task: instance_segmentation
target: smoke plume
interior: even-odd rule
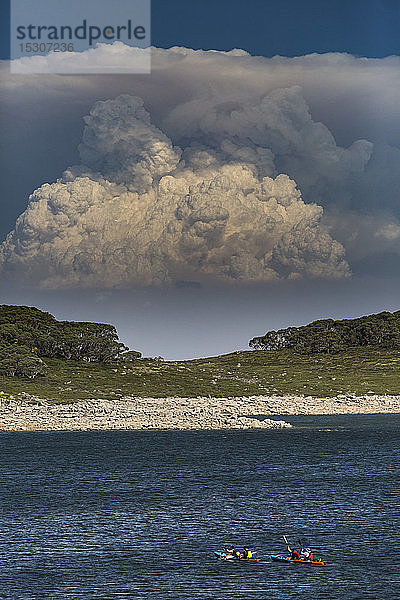
[[[187,280],[239,282],[276,281],[282,279],[317,278],[333,279],[347,277],[350,271],[341,244],[333,239],[322,221],[323,208],[315,203],[305,203],[295,181],[285,173],[285,160],[296,162],[299,174],[308,169],[310,161],[315,162],[315,187],[323,180],[325,186],[364,168],[369,159],[371,148],[369,142],[359,141],[347,150],[337,147],[328,129],[313,121],[298,88],[275,90],[260,99],[257,105],[240,106],[225,104],[217,112],[205,103],[202,107],[184,104],[169,113],[169,126],[177,131],[174,140],[153,123],[140,97],[124,94],[112,100],[96,102],[87,117],[80,147],[81,164],[67,169],[56,183],[43,185],[32,194],[27,209],[18,219],[15,227],[0,248],[0,262],[3,272],[48,287],[124,287],[169,284]]]

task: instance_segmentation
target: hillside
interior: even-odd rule
[[[269,332],[261,338],[253,338],[252,346],[261,346],[278,335],[280,342],[296,340],[297,346],[287,348],[241,352],[208,358],[184,361],[162,361],[148,358],[138,360],[140,353],[128,350],[119,340],[115,327],[105,324],[58,321],[51,315],[31,307],[0,306],[0,395],[21,397],[25,394],[59,402],[65,402],[93,398],[119,398],[125,396],[161,397],[176,396],[190,397],[203,396],[244,396],[278,394],[290,394],[326,397],[341,394],[400,394],[400,349],[387,347],[387,339],[396,340],[396,328],[400,322],[400,313],[382,313],[359,319],[340,321],[318,321],[302,328],[291,328],[277,332]],[[341,328],[348,332],[348,339],[354,340],[355,332],[363,332],[363,340],[375,340],[375,345],[359,345],[329,352],[323,341],[323,333],[335,334]],[[303,345],[299,347],[299,339],[319,341],[321,352]],[[379,334],[383,347],[376,346]]]
[[[342,393],[354,393],[361,395],[371,392],[378,394],[400,394],[400,351],[393,351],[363,348],[334,355],[301,355],[289,350],[240,352],[211,358],[178,362],[163,362],[146,359],[129,363],[109,364],[87,363],[69,360],[47,359],[48,371],[46,376],[33,379],[10,377],[0,377],[0,388],[6,395],[31,394],[41,398],[60,402],[92,398],[118,398],[126,395],[160,397],[175,396],[191,397],[202,396],[242,396],[276,394],[298,394],[326,397]]]

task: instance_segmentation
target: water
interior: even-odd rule
[[[28,432],[0,434],[0,571],[1,575],[0,598],[17,600],[100,599],[221,600],[313,598],[335,600],[396,599],[400,598],[400,576],[398,566],[400,427],[400,415],[382,416],[290,417],[297,429],[239,432]],[[326,568],[275,564],[270,561],[267,554],[283,551],[282,534],[304,541],[327,562]],[[264,560],[258,563],[227,563],[214,558],[212,551],[233,543],[238,547],[248,545]]]

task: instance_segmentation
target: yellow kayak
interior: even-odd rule
[[[215,555],[219,558],[223,560],[235,560],[251,562],[259,562],[260,559],[254,558],[245,558],[241,557],[239,558],[235,556],[221,552],[214,552]]]

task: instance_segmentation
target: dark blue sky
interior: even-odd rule
[[[195,48],[228,50],[234,48],[243,48],[252,54],[270,56],[277,54],[293,56],[314,52],[346,52],[369,57],[381,57],[400,53],[400,0],[303,0],[202,0],[196,3],[188,0],[152,0],[152,42],[159,47],[168,47],[177,45]],[[0,38],[0,56],[6,58],[9,52],[9,0],[0,0],[0,14],[2,26],[2,34]]]
[[[146,296],[141,293],[121,295],[66,294],[61,292],[14,291],[2,285],[0,302],[34,304],[57,315],[59,319],[96,320],[116,323],[126,343],[148,355],[163,355],[170,358],[211,355],[245,347],[248,339],[270,329],[302,324],[318,318],[330,317],[341,318],[398,308],[399,288],[397,249],[390,261],[385,246],[375,255],[368,250],[355,257],[354,279],[330,282],[288,282],[287,286],[268,285],[248,288],[192,289],[161,289]],[[192,48],[228,50],[241,47],[253,55],[273,56],[277,54],[291,57],[310,53],[345,52],[360,56],[379,58],[400,53],[400,0],[172,0],[152,0],[152,43],[159,47],[184,46]],[[3,153],[0,161],[2,188],[0,240],[13,228],[16,218],[26,207],[29,194],[44,182],[54,182],[67,166],[79,162],[76,150],[82,135],[82,117],[89,109],[90,94],[79,104],[73,94],[62,102],[54,100],[51,87],[43,87],[43,106],[40,91],[26,98],[19,90],[8,96],[7,110],[2,111],[2,131]],[[388,140],[399,121],[395,74],[388,77],[382,69],[369,98],[346,86],[346,77],[339,107],[324,94],[313,104],[317,120],[324,121],[330,115],[334,121],[327,123],[335,134],[342,127],[351,130],[344,146],[359,138]],[[372,181],[370,196],[376,195],[377,216],[385,219],[383,206],[393,207],[398,195],[398,147],[389,151],[385,145],[365,185]],[[9,0],[0,0],[0,57],[7,58],[9,51]],[[384,164],[384,174],[376,181],[372,176]],[[110,98],[109,88],[98,96],[104,99]],[[122,92],[113,88],[112,92],[115,96]],[[92,100],[98,99],[95,87]],[[351,108],[346,112],[347,98]],[[52,0],[57,3],[69,0]]]

